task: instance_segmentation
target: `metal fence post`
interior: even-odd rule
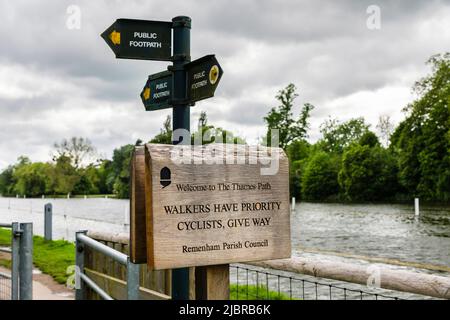
[[[52,205],[51,203],[47,203],[44,207],[44,235],[46,240],[52,240]]]
[[[76,256],[75,281],[76,288],[75,297],[76,300],[86,300],[87,297],[86,292],[86,287],[85,283],[81,279],[80,273],[84,272],[85,249],[85,245],[82,242],[78,240],[78,234],[82,234],[86,235],[88,231],[84,230],[76,232],[75,237],[76,240],[75,243]]]
[[[128,257],[127,262],[127,299],[130,300],[139,300],[139,264],[135,264],[131,262],[130,257]]]
[[[32,300],[33,294],[32,286],[33,252],[33,227],[32,223],[21,223],[20,228],[22,232],[20,242],[19,265],[19,296],[20,300]]]
[[[19,300],[19,261],[20,241],[21,235],[19,227],[19,223],[16,222],[12,223],[11,241],[12,239],[11,252],[11,300]]]

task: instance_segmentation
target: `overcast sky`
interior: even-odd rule
[[[100,34],[118,18],[131,18],[169,21],[178,14],[192,17],[191,54],[193,60],[208,54],[215,54],[225,72],[214,98],[198,102],[191,110],[191,127],[195,126],[200,110],[208,113],[210,123],[232,130],[253,143],[265,132],[263,117],[277,102],[274,98],[278,90],[292,82],[298,87],[297,112],[305,101],[313,104],[310,139],[314,142],[320,136],[319,125],[329,116],[343,120],[363,116],[375,128],[379,115],[389,115],[397,124],[403,117],[401,109],[414,99],[411,88],[415,81],[430,71],[424,62],[433,54],[450,51],[450,1],[299,1],[236,0],[216,1],[60,1],[0,1],[0,169],[12,163],[21,155],[27,155],[34,161],[47,161],[54,142],[73,136],[89,137],[102,155],[110,157],[114,148],[141,139],[146,141],[158,133],[165,117],[171,113],[170,109],[152,112],[145,112],[139,96],[148,75],[166,69],[167,62],[116,59]],[[81,12],[80,29],[67,28],[67,20],[72,17],[68,12],[69,5],[77,5]],[[375,12],[367,9],[372,4],[380,9],[380,28],[376,28]]]

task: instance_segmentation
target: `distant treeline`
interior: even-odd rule
[[[290,84],[279,92],[276,97],[280,104],[270,110],[264,119],[268,129],[266,136],[262,138],[261,144],[271,144],[266,138],[273,135],[271,128],[279,129],[279,144],[286,152],[290,160],[290,194],[301,200],[326,201],[394,201],[419,197],[424,200],[450,202],[450,53],[432,56],[428,62],[432,68],[431,74],[417,81],[413,89],[417,96],[416,100],[404,108],[405,119],[395,127],[388,116],[382,114],[374,131],[362,118],[356,118],[343,122],[331,117],[320,126],[321,138],[314,144],[308,143],[309,119],[314,106],[308,103],[304,104],[297,119],[293,117],[294,102],[297,96],[295,86]],[[95,159],[95,149],[88,139],[73,138],[56,144],[53,159],[48,162],[31,162],[27,157],[20,157],[17,163],[6,168],[0,175],[0,194],[12,196],[16,194],[30,196],[65,194],[115,194],[121,198],[129,197],[130,159],[134,146],[142,144],[141,140],[120,147],[114,150],[112,159]],[[243,138],[233,136],[231,132],[208,124],[206,114],[202,111],[198,123],[198,129],[191,138],[208,130],[211,138],[203,143],[215,142],[215,137],[222,137],[225,143],[246,143]],[[164,123],[160,133],[149,141],[153,143],[171,143],[171,121],[169,116]]]
[[[114,194],[119,198],[129,198],[130,164],[132,152],[137,145],[141,145],[143,141],[139,139],[133,144],[128,144],[114,149],[112,159],[99,159],[95,148],[89,139],[73,137],[69,139],[64,139],[59,143],[55,143],[52,160],[47,162],[31,162],[27,156],[20,156],[15,164],[9,166],[0,173],[0,194],[4,196],[21,196],[34,197],[58,195],[68,195]],[[199,118],[199,130],[192,135],[192,141],[196,135],[208,130],[211,134],[211,138],[204,143],[212,143],[217,136],[226,137],[225,143],[246,143],[241,137],[233,137],[232,134],[223,129],[208,125],[206,113],[202,112]],[[172,140],[171,119],[167,117],[159,134],[148,142],[170,144]]]
[[[378,137],[361,118],[353,119],[342,123],[334,119],[329,119],[321,125],[322,138],[312,145],[304,139],[296,139],[287,144],[286,149],[291,162],[291,192],[299,199],[341,201],[387,201],[404,200],[419,197],[426,201],[449,202],[450,198],[450,53],[432,56],[428,62],[432,68],[431,74],[414,83],[413,91],[418,96],[416,100],[404,108],[405,119],[395,128],[387,116],[381,116],[377,128]],[[283,101],[290,101],[285,94]]]

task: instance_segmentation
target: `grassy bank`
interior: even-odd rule
[[[230,300],[290,300],[289,296],[283,293],[273,292],[275,291],[267,290],[267,286],[261,285],[258,286],[254,285],[239,285],[239,287],[235,284],[230,284]]]
[[[33,236],[33,262],[35,266],[45,273],[50,275],[59,283],[66,283],[68,275],[66,273],[68,267],[75,264],[75,248],[74,244],[64,240],[48,241],[40,236]],[[0,246],[10,246],[11,240],[11,231],[8,229],[0,229]],[[10,264],[9,259],[0,259],[0,264],[9,268]]]

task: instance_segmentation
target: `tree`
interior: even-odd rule
[[[69,158],[73,167],[77,169],[81,166],[87,164],[83,162],[89,161],[87,162],[92,163],[92,159],[96,153],[95,147],[94,147],[89,139],[80,137],[72,137],[70,140],[64,139],[59,143],[55,143],[54,146],[56,150],[56,154],[53,156],[53,160],[55,161],[62,156]]]
[[[150,143],[168,144],[172,144],[172,132],[171,117],[168,115],[166,119],[163,124],[163,127],[160,131],[160,133],[150,140]]]
[[[16,182],[14,186],[14,190],[17,194],[26,195],[34,197],[50,193],[52,187],[51,172],[53,168],[51,164],[39,162],[34,163],[28,163],[20,166],[15,170],[13,174]]]
[[[371,148],[376,146],[380,146],[380,143],[377,136],[372,132],[370,131],[366,131],[361,137],[359,140],[359,144],[364,146],[365,145],[369,146]]]
[[[100,190],[100,178],[99,169],[93,165],[89,165],[88,167],[80,169],[78,171],[80,178],[76,185],[74,187],[73,194],[98,194]]]
[[[370,125],[365,123],[364,118],[363,117],[351,119],[343,123],[336,119],[327,119],[320,127],[320,131],[323,136],[319,143],[322,149],[327,152],[332,152],[340,154],[352,143],[359,140],[368,130]]]
[[[397,190],[396,177],[397,173],[394,159],[390,153],[378,145],[372,147],[368,144],[363,145],[355,143],[346,149],[342,157],[342,163],[338,178],[339,184],[343,191],[346,198],[352,201],[374,201],[384,199],[393,198]]]
[[[54,184],[53,190],[57,194],[69,194],[73,192],[75,185],[80,181],[80,176],[76,168],[72,164],[72,160],[69,156],[61,155],[56,160],[56,164],[54,168],[53,178]]]
[[[98,184],[97,186],[100,194],[109,194],[113,193],[113,187],[115,178],[113,173],[112,166],[112,161],[107,159],[103,159],[99,161],[100,163],[97,167],[97,172],[99,180],[98,179]]]
[[[202,111],[200,114],[198,121],[198,127],[197,131],[191,134],[191,144],[195,145],[197,143],[201,142],[201,144],[219,143],[232,144],[246,144],[245,139],[235,135],[230,131],[224,129],[220,127],[216,127],[208,124],[208,120],[206,112]]]
[[[392,134],[394,129],[394,125],[391,123],[390,116],[386,115],[382,115],[381,117],[380,115],[376,129],[377,129],[383,146],[387,147],[389,146],[390,138]]]
[[[301,182],[302,194],[306,199],[313,200],[324,200],[333,195],[337,195],[339,191],[339,186],[337,181],[338,171],[338,161],[336,161],[336,157],[328,153],[321,151],[317,151],[308,162],[303,173]]]
[[[305,140],[295,140],[288,146],[286,152],[289,159],[290,185],[290,196],[294,196],[298,199],[301,198],[301,181],[303,170],[305,164],[304,164],[310,153],[311,145]]]
[[[113,154],[113,158],[111,164],[111,168],[108,179],[113,183],[113,191],[117,196],[119,198],[129,198],[130,171],[130,165],[131,161],[132,153],[136,145],[128,144],[115,149],[114,148]]]
[[[198,127],[201,128],[206,127],[207,125],[207,115],[205,111],[201,111],[198,121]]]
[[[292,111],[294,104],[294,100],[299,95],[295,93],[296,89],[295,85],[291,83],[284,89],[280,90],[276,97],[280,104],[278,107],[271,108],[268,114],[264,118],[264,120],[267,125],[267,132],[266,137],[267,145],[271,145],[270,138],[272,135],[272,129],[279,129],[279,146],[284,149],[291,143],[296,140],[299,140],[307,138],[307,132],[309,128],[309,121],[310,113],[314,108],[314,106],[308,103],[304,104],[299,116],[298,120],[294,120]]]
[[[15,168],[11,165],[4,170],[0,173],[0,194],[3,196],[9,196],[13,195],[13,190],[15,182],[13,174],[14,169]]]
[[[432,66],[432,73],[415,83],[414,90],[419,97],[404,109],[406,117],[399,125],[391,137],[391,147],[398,161],[399,173],[399,180],[409,196],[417,196],[427,200],[450,201],[450,53],[433,56],[426,62]]]

